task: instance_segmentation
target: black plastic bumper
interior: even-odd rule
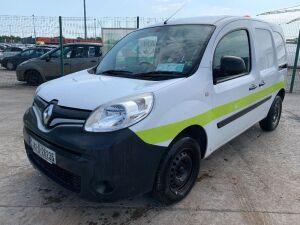
[[[26,150],[28,157],[33,165],[45,174],[57,182],[70,190],[77,192],[80,196],[93,201],[99,201],[110,202],[125,198],[143,194],[152,190],[155,177],[160,161],[165,151],[165,148],[144,143],[136,134],[129,129],[124,129],[119,131],[107,133],[89,133],[84,131],[82,126],[58,126],[44,132],[38,129],[36,116],[32,108],[29,108],[24,115],[24,137]],[[34,153],[29,145],[30,136],[56,153],[56,165],[49,164]]]

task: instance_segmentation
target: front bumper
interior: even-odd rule
[[[25,69],[23,69],[19,67],[17,67],[16,72],[16,76],[18,81],[25,81]]]
[[[7,64],[6,62],[2,61],[0,61],[0,63],[1,67],[6,68]]]
[[[38,169],[58,183],[70,190],[76,192],[82,197],[94,201],[110,202],[125,198],[143,194],[151,191],[154,183],[157,170],[161,159],[165,151],[165,147],[150,145],[145,143],[133,132],[129,129],[124,129],[119,131],[107,133],[89,133],[84,131],[82,125],[60,125],[46,131],[38,128],[38,117],[32,107],[26,111],[24,118],[24,136],[26,152],[31,163]],[[56,153],[56,165],[49,164],[34,153],[29,145],[30,141],[28,140],[32,137]]]

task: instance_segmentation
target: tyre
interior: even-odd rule
[[[279,123],[281,117],[282,107],[282,100],[280,96],[276,96],[273,103],[272,104],[270,109],[266,118],[261,121],[260,122],[260,126],[262,130],[267,131],[272,131],[276,129]]]
[[[26,79],[27,83],[31,86],[36,86],[42,83],[43,81],[43,80],[39,72],[34,70],[29,70],[31,71],[26,72]]]
[[[201,150],[199,144],[192,138],[187,136],[183,136],[176,141],[169,149],[168,153],[165,155],[163,160],[158,171],[156,180],[154,186],[153,193],[155,198],[162,203],[166,205],[172,204],[177,202],[185,198],[192,188],[197,178],[199,172],[201,157]]]
[[[11,62],[7,62],[6,68],[9,70],[15,70],[15,65]]]

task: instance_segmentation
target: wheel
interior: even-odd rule
[[[27,83],[31,86],[36,86],[42,83],[43,81],[42,77],[41,77],[40,73],[34,70],[31,70],[27,72],[26,75],[26,79]]]
[[[187,136],[183,136],[176,141],[170,148],[163,160],[158,171],[156,180],[154,186],[153,193],[155,198],[162,203],[168,205],[179,201],[186,197],[192,188],[197,178],[199,172],[201,156],[201,150],[199,144],[192,138]]]
[[[276,96],[274,100],[266,118],[261,121],[260,122],[260,126],[262,130],[267,131],[272,131],[276,129],[279,123],[281,117],[282,107],[282,100],[280,96]]]
[[[14,64],[11,62],[7,62],[6,68],[9,70],[14,70],[15,68]]]

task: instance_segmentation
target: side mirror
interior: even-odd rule
[[[45,58],[46,62],[49,62],[51,60],[51,56],[48,54]]]
[[[234,56],[223,56],[221,59],[221,70],[224,74],[224,76],[232,76],[242,74],[247,72],[246,66],[244,61],[242,58]]]

